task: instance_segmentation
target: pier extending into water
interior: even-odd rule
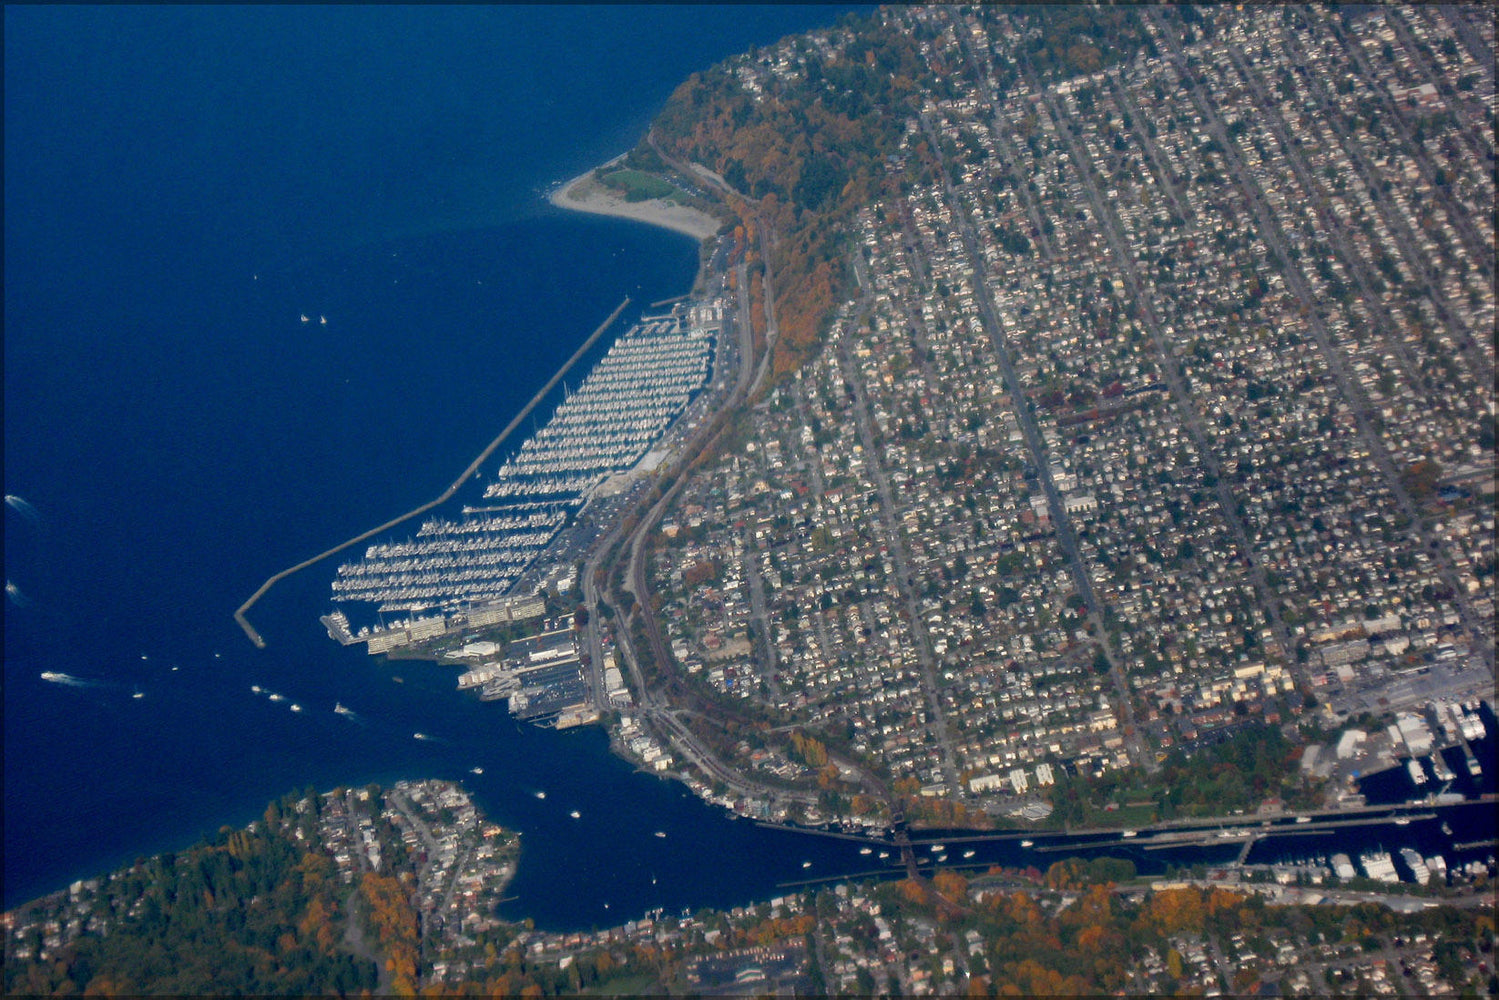
[[[630,303],[631,299],[628,295],[499,434],[446,490],[436,498],[375,528],[371,529],[319,554],[281,571],[267,579],[255,593],[235,611],[234,618],[257,648],[265,648],[266,641],[247,619],[246,614],[262,596],[281,580],[344,550],[388,530],[449,500],[557,385],[574,365],[587,353]]]

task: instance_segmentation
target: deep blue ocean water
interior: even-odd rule
[[[333,560],[280,584],[252,613],[270,648],[254,650],[230,614],[270,574],[438,494],[627,293],[640,305],[686,291],[697,265],[693,242],[664,230],[551,210],[544,189],[629,148],[678,82],[722,57],[837,18],[831,7],[39,7],[5,9],[5,491],[29,501],[37,519],[6,506],[5,708],[4,905],[257,816],[267,801],[292,789],[431,775],[464,779],[494,818],[522,829],[527,847],[512,906],[546,926],[585,926],[625,919],[655,905],[740,904],[805,871],[774,833],[733,821],[609,756],[602,734],[521,730],[497,707],[456,693],[453,670],[414,663],[393,668],[329,642],[315,618],[328,608]],[[697,849],[743,864],[694,864]],[[287,696],[279,705],[251,692],[253,683]],[[337,700],[359,713],[353,721],[331,712]]]
[[[877,869],[855,844],[767,829],[728,817],[610,755],[601,731],[536,731],[454,689],[454,668],[385,663],[331,643],[315,617],[328,609],[334,560],[280,583],[251,613],[269,648],[253,649],[230,615],[268,575],[438,495],[627,293],[640,305],[686,291],[697,262],[692,241],[658,229],[551,210],[543,190],[630,147],[680,79],[728,55],[837,18],[837,7],[9,7],[5,11],[5,493],[25,498],[36,517],[7,506],[4,705],[4,906],[257,817],[268,801],[294,789],[434,776],[463,780],[492,818],[522,831],[525,851],[506,912],[550,928],[603,927],[654,907],[733,906],[774,895],[785,882]],[[1045,864],[1056,859],[990,844],[977,860]],[[285,695],[274,704],[250,685]]]

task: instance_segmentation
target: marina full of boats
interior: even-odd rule
[[[1288,884],[1300,878],[1311,884],[1324,885],[1329,876],[1344,882],[1360,877],[1390,885],[1403,882],[1425,885],[1434,880],[1445,884],[1450,876],[1455,879],[1469,879],[1487,877],[1493,870],[1494,858],[1472,859],[1450,868],[1447,860],[1440,851],[1425,856],[1413,847],[1401,847],[1394,855],[1383,847],[1368,848],[1353,855],[1347,852],[1337,852],[1327,856],[1318,855],[1279,862],[1257,868],[1268,868],[1278,881]]]
[[[372,605],[380,613],[436,611],[450,613],[504,597],[605,479],[641,465],[649,451],[709,380],[716,331],[722,318],[722,305],[710,303],[692,307],[680,306],[669,315],[645,317],[617,339],[578,388],[568,392],[547,423],[502,464],[483,494],[491,502],[482,508],[464,507],[460,519],[434,518],[423,523],[415,536],[368,546],[362,558],[339,566],[331,588],[334,602]],[[342,641],[342,632],[330,626],[330,633]]]
[[[586,493],[611,474],[634,466],[708,380],[714,342],[705,329],[686,326],[681,315],[645,318],[617,341],[576,391],[569,393],[545,426],[521,446],[517,454],[501,466],[497,479],[484,490],[486,499]]]

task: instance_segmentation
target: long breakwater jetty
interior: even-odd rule
[[[234,618],[257,648],[265,648],[266,641],[247,619],[247,613],[261,597],[280,581],[302,570],[424,513],[446,502],[468,481],[513,432],[555,388],[577,362],[591,350],[598,340],[628,306],[631,300],[628,295],[498,435],[489,444],[445,491],[433,500],[270,577],[234,612]]]

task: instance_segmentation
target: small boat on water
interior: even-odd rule
[[[353,714],[352,710],[338,702],[336,702],[334,712],[341,715],[348,716]]]
[[[413,734],[414,739],[424,741],[430,739],[427,735],[423,733],[418,731]]]
[[[262,689],[260,685],[256,684],[251,686],[252,692],[258,694],[262,693]]]
[[[580,819],[581,815],[578,810],[572,810],[569,814],[570,818],[575,819],[575,820]]]
[[[546,794],[544,790],[537,790],[534,794],[535,798],[539,800],[543,800],[546,798]]]
[[[666,838],[667,834],[663,831],[656,831],[654,835],[659,838]]]
[[[1311,817],[1307,816],[1298,816],[1295,821],[1296,824],[1305,824],[1311,822]]]
[[[970,859],[974,857],[976,852],[970,849],[963,852],[962,856],[965,860]]]
[[[878,855],[878,859],[888,859],[889,853],[884,851],[880,851]]]
[[[860,855],[868,855],[872,853],[872,849],[868,847],[863,847],[859,850]]]
[[[939,853],[945,850],[944,845],[940,844],[932,844],[929,849],[933,853]]]
[[[291,711],[296,712],[301,712],[302,710],[300,704],[293,703],[289,706]]]
[[[1033,846],[1034,841],[1027,839],[1020,841],[1020,846],[1023,848],[1029,848]]]
[[[278,693],[271,693],[268,698],[273,702],[280,702],[285,700],[284,696]]]
[[[144,699],[144,694],[138,688],[133,692],[132,697],[134,699]]]
[[[802,863],[802,869],[808,869],[812,866],[812,862],[809,860],[804,860]]]
[[[470,769],[470,773],[477,775],[483,775],[483,768],[478,766],[477,766]]]

